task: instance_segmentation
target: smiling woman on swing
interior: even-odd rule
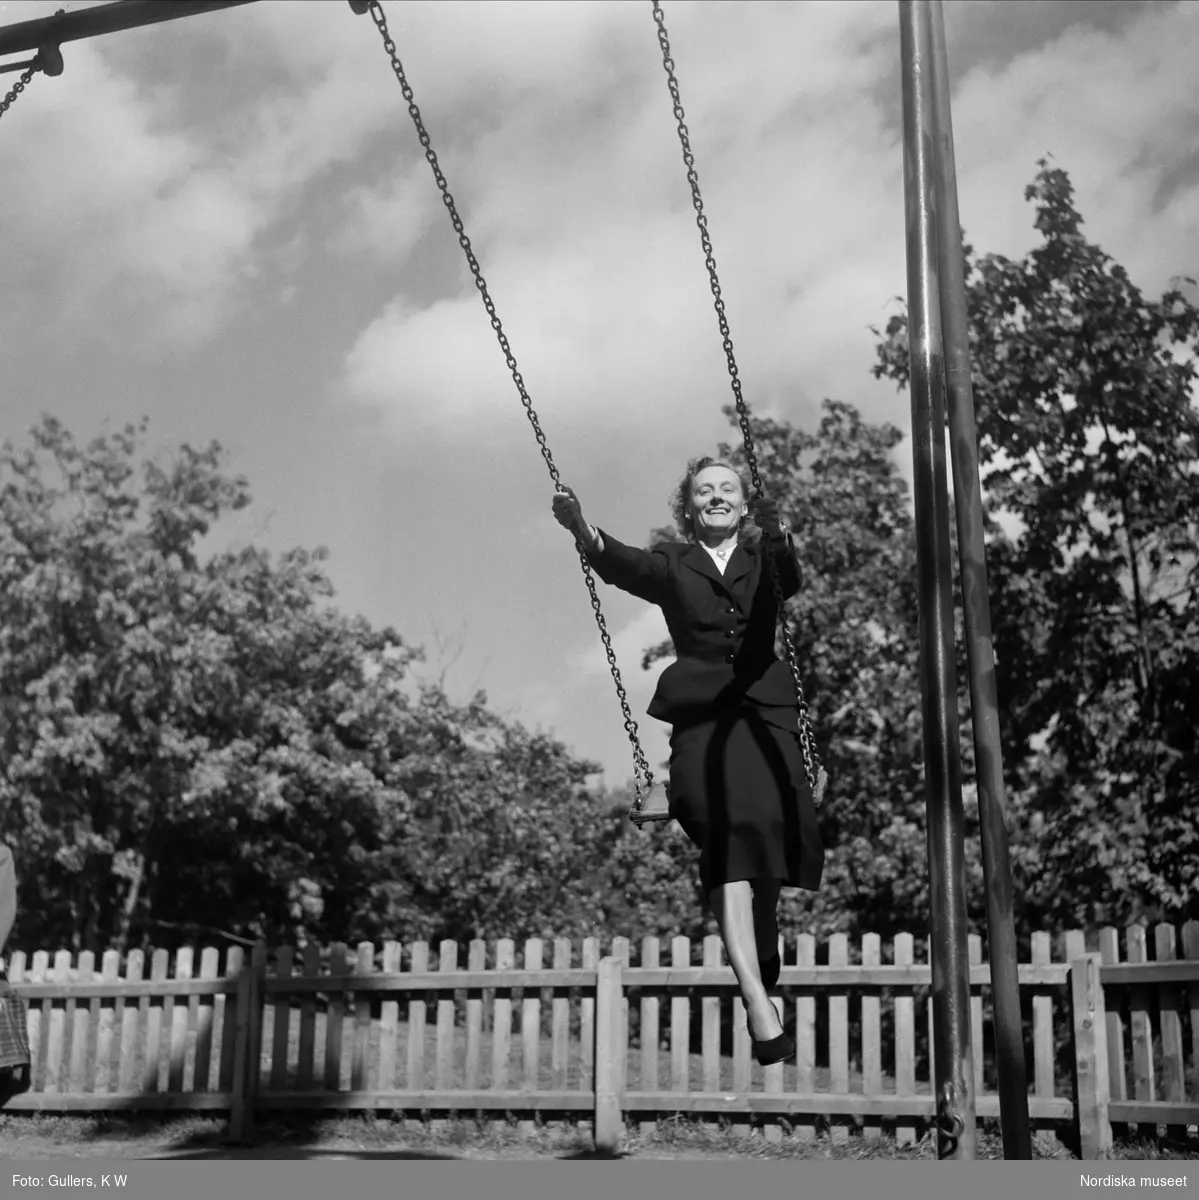
[[[577,498],[568,488],[553,496],[554,517],[575,536],[601,580],[662,608],[677,658],[661,675],[648,714],[671,725],[669,812],[699,850],[699,875],[744,999],[755,1058],[764,1065],[785,1061],[796,1052],[768,995],[781,971],[776,913],[782,886],[817,890],[825,857],[796,721],[797,692],[791,673],[774,651],[778,608],[766,557],[772,557],[785,600],[799,591],[801,574],[793,543],[773,501],[758,499],[750,523],[748,483],[727,460],[706,457],[692,460],[673,498],[674,516],[685,543],[660,543],[648,551],[629,547],[587,521]]]

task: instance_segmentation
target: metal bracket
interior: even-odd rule
[[[15,62],[0,64],[0,73],[9,73],[28,69],[41,72],[51,77],[57,77],[63,73],[64,65],[60,47],[56,44],[41,46],[35,56],[31,59]]]
[[[64,68],[64,63],[60,47],[56,44],[51,44],[40,47],[34,61],[34,65],[46,75],[50,77],[56,77],[62,75]]]
[[[940,1092],[937,1115],[938,1144],[938,1157],[944,1159],[952,1156],[956,1151],[958,1142],[965,1127],[964,1121],[958,1111],[951,1083],[947,1080]]]

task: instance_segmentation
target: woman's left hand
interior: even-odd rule
[[[764,496],[753,503],[753,517],[755,522],[768,537],[780,537],[787,531],[781,522],[779,508],[776,502],[768,497]]]

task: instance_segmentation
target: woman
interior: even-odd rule
[[[30,1053],[25,1005],[8,983],[5,973],[0,969],[0,1095],[27,1089],[29,1085]],[[13,855],[8,845],[0,841],[0,954],[3,952],[17,916],[17,885]]]
[[[756,529],[749,523],[747,482],[724,460],[707,457],[692,461],[674,497],[675,519],[686,542],[657,544],[649,551],[629,547],[587,521],[573,492],[558,493],[552,502],[556,519],[576,537],[600,579],[662,608],[677,657],[662,675],[647,713],[671,725],[670,812],[700,851],[700,876],[744,999],[755,1056],[764,1066],[790,1058],[796,1050],[767,994],[781,972],[776,915],[781,886],[817,890],[825,858],[800,746],[794,682],[788,667],[775,653],[777,606],[766,558],[774,560],[785,599],[799,591],[800,572],[792,542],[774,503],[763,498],[755,506]]]

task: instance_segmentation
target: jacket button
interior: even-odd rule
[[[730,663],[734,662],[735,656],[732,654],[728,654],[726,657],[726,662]]]
[[[727,614],[734,614],[736,610],[734,606],[730,606],[725,609]]]
[[[734,631],[728,629],[725,633],[725,637],[730,639],[735,636]]]

